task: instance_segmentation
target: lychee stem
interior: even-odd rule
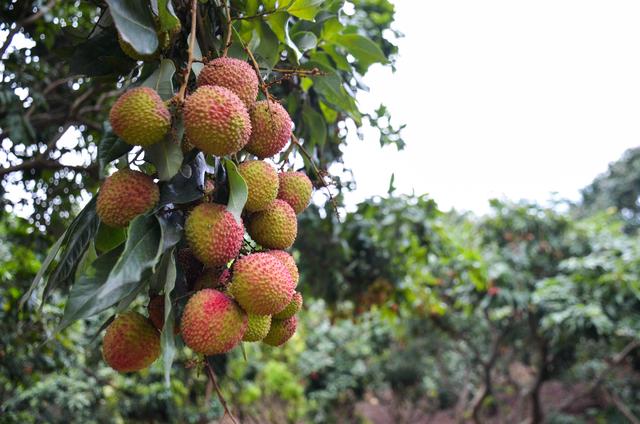
[[[205,365],[207,374],[215,389],[219,400],[225,412],[225,415],[228,415],[231,420],[234,424],[238,424],[238,422],[234,416],[231,412],[218,384],[214,371],[209,362],[205,357]]]
[[[187,65],[184,74],[184,79],[179,91],[177,97],[180,102],[184,101],[186,95],[186,91],[191,70],[192,64],[194,59],[193,55],[193,51],[196,40],[196,26],[197,18],[196,20],[197,8],[197,0],[192,0],[191,5],[191,26],[189,38],[188,55]]]

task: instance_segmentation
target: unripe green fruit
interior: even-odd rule
[[[287,307],[277,314],[273,315],[273,318],[281,320],[287,319],[293,316],[298,313],[301,309],[303,304],[303,298],[300,292],[296,292],[293,297],[291,301]]]
[[[128,144],[146,147],[161,141],[171,128],[171,114],[156,91],[148,87],[139,87],[127,91],[115,102],[110,112],[109,119],[114,133]]]
[[[279,185],[278,198],[286,201],[294,210],[298,214],[305,210],[311,199],[313,187],[312,184],[307,175],[301,172],[281,172],[279,175]]]
[[[185,307],[181,321],[181,334],[186,345],[196,352],[207,355],[219,354],[227,352],[237,345],[241,340],[246,330],[248,321],[246,313],[231,299],[223,293],[213,289],[205,289],[199,291],[190,298]]]
[[[231,213],[223,205],[207,203],[202,203],[193,209],[186,220],[185,227],[186,238],[196,258],[208,267],[223,266],[238,255],[243,242],[244,232],[242,224],[237,222]]]
[[[108,365],[117,371],[126,372],[138,371],[149,366],[156,360],[160,353],[160,334],[147,318],[135,312],[128,312],[118,316],[107,328],[102,347],[103,356]]]
[[[262,159],[270,157],[280,152],[290,139],[293,124],[288,113],[281,104],[270,100],[258,101],[249,111],[251,119],[252,132],[248,143],[244,149]]]
[[[216,86],[201,86],[186,99],[183,110],[185,133],[190,143],[207,154],[222,156],[235,153],[242,149],[248,142],[251,132],[251,124],[248,112],[244,104],[237,95],[227,88]]]
[[[268,333],[270,329],[272,316],[268,315],[256,315],[248,314],[248,326],[246,331],[242,340],[248,342],[256,342],[262,340]]]
[[[232,281],[229,289],[231,294],[247,313],[259,315],[271,315],[282,311],[289,303],[294,293],[295,287],[291,275],[284,265],[276,258],[265,253],[254,253],[236,260],[233,266]]]
[[[244,209],[250,212],[257,212],[265,209],[275,200],[278,193],[278,189],[279,181],[277,172],[273,166],[264,161],[250,160],[242,163],[238,166],[238,170],[247,184],[248,190],[248,197]]]
[[[96,211],[101,220],[106,224],[115,228],[127,226],[132,219],[152,209],[157,203],[159,199],[159,190],[152,178],[141,172],[128,169],[123,169],[116,172],[105,180],[99,191],[96,206]]]
[[[271,327],[269,332],[262,341],[271,346],[280,346],[286,342],[292,337],[296,330],[298,321],[296,316],[293,316],[285,320],[272,319]]]
[[[197,80],[197,85],[202,86],[207,85],[224,87],[232,91],[244,102],[248,110],[254,103],[258,94],[259,81],[255,71],[247,62],[238,59],[226,57],[221,57],[216,59],[209,61],[199,74]]]
[[[248,230],[251,237],[259,244],[264,247],[272,249],[285,249],[290,247],[294,242],[297,235],[297,222],[295,213],[289,204],[282,200],[276,199],[268,208],[252,215],[249,221]]]
[[[298,268],[291,254],[283,250],[272,250],[265,252],[275,257],[281,261],[285,266],[290,273],[294,281],[294,285],[297,286],[299,279],[299,273]]]

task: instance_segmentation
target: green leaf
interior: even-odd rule
[[[99,229],[96,236],[95,242],[95,246],[97,250],[101,253],[105,253],[121,245],[126,239],[126,230],[123,228],[116,228],[110,227],[103,223],[100,223]]]
[[[149,160],[156,168],[158,175],[160,181],[168,181],[176,175],[182,166],[183,154],[180,145],[173,140],[172,134],[170,134],[161,141],[145,148],[146,156]]]
[[[287,10],[288,13],[301,19],[308,20],[313,20],[318,12],[320,11],[320,6],[323,4],[324,0],[294,0]]]
[[[175,317],[175,313],[172,307],[171,294],[175,287],[177,272],[174,253],[174,247],[165,254],[166,259],[167,257],[166,265],[162,270],[162,274],[164,278],[164,324],[161,335],[161,344],[163,359],[165,380],[165,384],[168,388],[170,384],[170,377],[172,364],[177,352],[174,333]]]
[[[151,55],[155,53],[159,45],[152,13],[146,2],[140,1],[112,0],[106,0],[113,19],[117,29],[122,39],[132,46],[136,52],[142,55]]]
[[[75,283],[67,300],[63,317],[51,337],[79,319],[93,315],[92,313],[87,313],[88,309],[93,305],[102,285],[106,280],[111,270],[121,254],[122,249],[118,248],[98,257],[92,264],[84,275]]]
[[[31,296],[42,280],[47,270],[59,251],[61,247],[68,237],[68,230],[62,234],[56,242],[51,248],[44,261],[43,261],[39,270],[26,293],[22,297],[20,301],[19,307],[21,310],[25,303]]]
[[[378,45],[369,39],[358,34],[343,34],[335,37],[335,42],[346,49],[349,53],[353,55],[360,64],[366,69],[372,64],[377,63],[386,63],[387,60],[384,54]]]
[[[252,50],[259,64],[271,69],[280,59],[280,46],[278,38],[266,23],[259,19],[256,23],[253,34],[252,40],[258,40],[259,42],[258,46]]]
[[[163,59],[157,69],[144,81],[142,85],[148,87],[152,88],[157,91],[160,96],[163,100],[169,100],[175,95],[172,80],[176,70],[175,65],[171,59]]]
[[[177,17],[171,1],[169,0],[157,0],[157,9],[160,26],[161,31],[170,31],[177,27],[180,27],[180,21]],[[153,0],[152,5],[156,2]]]
[[[124,248],[117,248],[99,257],[92,266],[90,272],[84,275],[72,288],[63,317],[56,331],[60,331],[78,319],[86,318],[101,312],[131,295],[144,283],[141,279],[144,272],[155,267],[159,259],[162,245],[162,235],[160,226],[156,217],[152,216],[139,216],[132,221],[129,228],[129,235]]]
[[[306,64],[310,68],[316,67],[323,71],[324,75],[313,78],[314,88],[322,97],[326,103],[348,114],[358,122],[360,118],[354,98],[346,92],[343,86],[343,82],[337,71],[326,64],[318,61],[311,61]],[[318,59],[322,57],[316,53],[312,59]]]
[[[290,37],[288,28],[289,16],[287,13],[279,12],[268,16],[266,22],[280,42],[284,43],[293,54],[296,63],[299,63],[300,58],[302,57],[302,53]]]
[[[318,41],[316,35],[312,32],[305,31],[301,31],[294,34],[292,38],[295,43],[299,49],[303,52],[316,48]]]
[[[59,262],[47,280],[44,290],[41,307],[41,309],[44,304],[51,291],[62,283],[71,284],[71,280],[75,273],[76,268],[87,248],[97,232],[100,221],[97,215],[95,207],[96,201],[96,197],[94,196],[72,223],[68,230],[69,237],[61,254]]]
[[[327,131],[326,123],[322,114],[306,104],[304,105],[303,112],[303,121],[309,135],[310,146],[316,146],[323,147],[326,139]]]
[[[229,183],[229,198],[227,208],[234,216],[239,223],[242,223],[241,214],[248,197],[248,190],[246,182],[239,173],[235,164],[231,160],[224,158],[224,165],[226,170]]]
[[[88,268],[97,258],[97,254],[94,241],[92,240],[89,245],[78,264],[76,270],[74,280],[77,281],[85,272]]]
[[[100,177],[106,177],[106,168],[108,164],[129,152],[134,147],[126,143],[115,135],[111,130],[110,125],[107,124],[101,140],[98,146],[98,152],[97,154],[99,166],[99,173]]]

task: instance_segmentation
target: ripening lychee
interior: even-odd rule
[[[265,209],[275,200],[278,193],[279,180],[276,169],[271,165],[266,162],[258,160],[251,160],[241,163],[238,167],[238,171],[242,176],[247,184],[248,190],[248,197],[244,208],[250,212],[257,212]]]
[[[278,313],[273,315],[273,318],[281,320],[287,319],[295,315],[299,311],[301,310],[303,302],[303,298],[300,292],[296,292],[293,297],[290,303],[282,311]]]
[[[165,300],[164,295],[156,295],[151,297],[149,302],[147,306],[147,310],[149,318],[153,325],[158,331],[162,331],[164,327],[165,304]],[[179,327],[175,324],[173,330],[174,334],[179,334]]]
[[[263,100],[256,103],[249,111],[251,119],[252,132],[248,143],[244,149],[262,159],[270,157],[280,152],[290,139],[293,124],[288,113],[281,104],[270,100]]]
[[[251,65],[244,61],[238,59],[227,57],[222,57],[209,61],[201,71],[197,79],[197,85],[200,86],[208,85],[224,87],[234,92],[245,104],[247,108],[251,107],[255,101],[258,94],[259,81],[255,71]]]
[[[221,156],[232,154],[242,149],[248,142],[251,132],[251,124],[247,108],[237,95],[227,88],[216,86],[201,86],[185,100],[183,111],[185,132],[189,142],[199,149],[206,153]]]
[[[98,194],[96,206],[97,214],[104,223],[112,227],[126,227],[132,219],[152,209],[157,203],[159,199],[159,189],[152,178],[141,172],[128,169],[121,169],[106,179],[102,185]]]
[[[207,203],[202,203],[194,208],[187,218],[185,225],[185,232],[186,238],[196,258],[209,267],[222,266],[237,256],[242,245],[244,233],[243,225],[237,222],[232,214],[223,205]]]
[[[219,354],[227,352],[237,345],[242,339],[248,324],[247,314],[230,298],[222,292],[212,289],[204,289],[195,293],[189,300],[185,306],[181,321],[181,332],[184,343],[196,352],[207,355]]]
[[[103,341],[102,352],[105,360],[109,366],[118,371],[123,372],[137,371],[147,367],[155,361],[160,353],[160,334],[153,325],[150,320],[138,313],[132,311],[120,315],[108,326]]]
[[[171,126],[171,114],[156,91],[148,87],[138,87],[127,91],[119,97],[112,107],[109,115],[109,119],[114,133],[128,144],[146,147],[161,141],[168,132]]]
[[[311,198],[313,187],[311,182],[307,175],[302,172],[281,172],[279,175],[279,189],[277,197],[289,203],[297,214],[301,213],[309,204]]]
[[[291,254],[283,250],[272,250],[265,252],[275,257],[281,261],[285,266],[290,273],[294,281],[296,287],[299,281],[299,273],[298,268]]]
[[[293,316],[284,320],[272,319],[270,331],[269,332],[262,341],[266,344],[273,346],[280,346],[289,340],[295,332],[297,327],[297,316]]]
[[[281,262],[271,255],[264,253],[254,253],[236,260],[233,266],[232,279],[229,290],[231,294],[245,311],[250,314],[263,315],[271,315],[282,311],[290,302],[295,290],[294,282],[289,272]]]
[[[290,247],[293,243],[297,235],[297,225],[296,214],[289,204],[282,200],[276,199],[268,208],[251,216],[248,227],[248,231],[251,237],[259,244],[264,247],[272,249],[285,249]]]
[[[248,326],[242,340],[248,342],[256,342],[262,340],[268,333],[270,329],[272,316],[268,315],[256,315],[248,314]]]

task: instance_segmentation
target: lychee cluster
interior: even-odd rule
[[[208,62],[197,78],[197,87],[175,111],[182,114],[185,133],[183,144],[185,151],[195,148],[206,154],[225,156],[245,152],[237,168],[247,186],[247,199],[240,218],[225,205],[214,202],[217,185],[207,192],[200,203],[188,205],[184,211],[184,242],[176,256],[179,270],[190,296],[182,308],[173,309],[182,312],[174,324],[174,330],[194,352],[205,355],[223,354],[243,342],[262,342],[279,347],[292,337],[297,327],[296,315],[302,308],[302,295],[296,291],[300,274],[293,256],[288,251],[297,237],[297,217],[310,203],[313,185],[303,172],[278,172],[272,163],[265,160],[279,153],[289,141],[293,124],[286,110],[278,103],[270,99],[257,101],[259,80],[253,68],[245,61],[223,57]],[[103,344],[104,359],[116,370],[126,372],[142,369],[154,361],[159,354],[160,333],[165,329],[165,296],[153,295],[148,305],[148,318],[134,312],[128,312],[117,317],[108,328]],[[112,131],[127,143],[146,147],[160,141],[170,133],[172,114],[154,90],[141,86],[125,92],[114,104],[110,114]],[[98,195],[97,212],[103,223],[113,227],[125,227],[137,216],[151,211],[159,202],[159,188],[152,178],[139,171],[121,169],[106,179]]]

